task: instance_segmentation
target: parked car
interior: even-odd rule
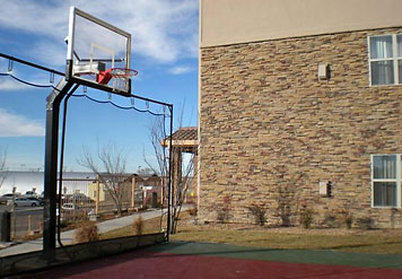
[[[78,209],[79,208],[72,203],[64,203],[61,207],[61,209],[66,211],[70,211]]]
[[[13,196],[13,194],[5,194],[1,196],[0,199],[0,203],[6,202],[6,203],[10,200],[12,200]]]
[[[62,196],[62,200],[66,203],[73,203],[82,205],[90,203],[94,203],[94,200],[93,200],[84,194],[82,193],[75,193],[73,194],[67,194]]]
[[[28,200],[37,201],[38,202],[40,206],[44,206],[44,201],[42,199],[31,197],[27,197]]]
[[[27,191],[24,196],[24,197],[29,198],[37,198],[38,195],[33,191]]]
[[[14,202],[14,206],[17,207],[29,207],[27,206],[35,207],[40,205],[39,201],[37,200],[30,200],[26,198],[16,198]],[[12,203],[12,200],[9,200],[8,202],[9,204]]]
[[[92,209],[87,207],[86,208],[73,203],[65,203],[61,205],[61,210],[60,214],[61,220],[68,220],[72,222],[74,222],[86,220],[88,212]]]

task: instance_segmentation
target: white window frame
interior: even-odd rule
[[[371,207],[374,208],[401,208],[402,198],[402,175],[401,171],[402,163],[402,153],[395,153],[393,154],[372,154],[371,157]],[[396,206],[375,206],[374,203],[374,182],[396,182]],[[389,155],[394,155],[397,157],[396,162],[396,178],[394,179],[374,179],[374,157],[377,156],[391,156]]]
[[[374,87],[381,86],[398,86],[402,85],[402,79],[400,82],[399,79],[399,69],[398,60],[402,60],[402,56],[397,56],[398,54],[397,36],[402,34],[402,33],[396,33],[392,34],[386,34],[372,35],[367,37],[368,49],[368,56],[369,82],[370,86]],[[372,81],[371,62],[375,62],[377,61],[393,61],[394,71],[394,83],[373,85]],[[378,58],[372,59],[371,56],[371,46],[370,42],[371,38],[378,37],[382,37],[384,36],[391,36],[392,38],[393,50],[393,56],[390,58]]]

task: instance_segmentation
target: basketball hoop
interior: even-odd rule
[[[126,80],[129,78],[138,74],[138,71],[134,70],[135,69],[119,68],[112,68],[105,71],[101,71],[97,74],[96,81],[100,84],[108,84],[109,82],[112,78],[116,81],[120,80]]]
[[[109,69],[105,72],[109,72],[112,76],[112,77],[117,78],[130,78],[128,77],[136,76],[138,73],[139,72],[133,69],[121,68],[111,68],[113,69]]]

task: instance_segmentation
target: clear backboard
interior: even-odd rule
[[[67,53],[67,76],[75,79],[79,83],[101,89],[112,89],[115,93],[126,95],[130,94],[131,88],[131,82],[130,77],[137,74],[137,71],[130,70],[131,38],[130,34],[104,21],[94,17],[74,7],[70,7],[69,29],[69,33],[66,39],[68,44]]]

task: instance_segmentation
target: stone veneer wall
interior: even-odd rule
[[[296,225],[298,219],[294,213],[302,202],[315,210],[315,223],[323,219],[326,213],[338,208],[350,207],[355,218],[370,217],[374,219],[377,226],[402,227],[402,210],[371,208],[370,154],[402,153],[401,114],[402,86],[369,86],[367,36],[402,32],[402,28],[382,29],[285,39],[260,42],[201,48],[200,80],[201,84],[200,111],[200,189],[199,216],[201,220],[216,221],[225,196],[230,196],[230,222],[253,222],[248,207],[253,203],[262,203],[268,210],[268,222],[279,225],[280,219],[276,213],[278,205],[278,188],[289,189],[292,184],[296,189],[291,204],[293,215],[291,221]],[[330,63],[332,72],[331,80],[318,81],[317,77],[318,63]],[[319,197],[319,181],[333,181],[333,198]]]

